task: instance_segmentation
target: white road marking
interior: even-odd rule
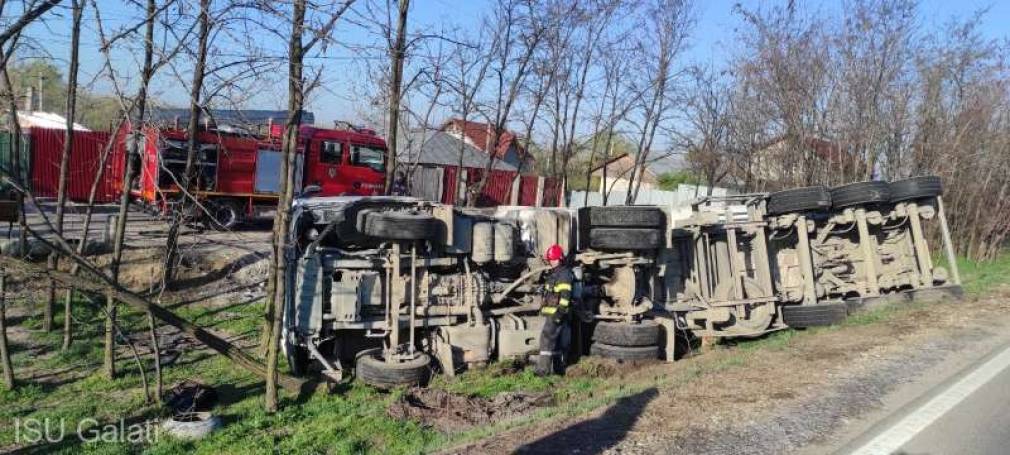
[[[943,391],[895,424],[878,435],[864,445],[850,452],[854,455],[884,455],[894,453],[934,422],[996,376],[1010,365],[1010,347]]]

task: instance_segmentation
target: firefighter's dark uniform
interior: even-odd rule
[[[540,336],[540,355],[536,369],[538,374],[548,374],[563,371],[562,353],[560,343],[563,330],[571,318],[570,314],[573,306],[572,297],[572,288],[574,277],[572,271],[564,265],[559,265],[552,270],[546,281],[544,300],[541,312],[545,320]]]

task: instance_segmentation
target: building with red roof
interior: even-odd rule
[[[454,118],[449,120],[442,126],[441,130],[450,135],[465,142],[469,145],[493,158],[514,168],[525,174],[532,173],[535,168],[535,159],[523,146],[517,134],[507,130],[503,130],[495,142],[495,130],[493,125]]]

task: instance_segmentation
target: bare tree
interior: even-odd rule
[[[654,75],[646,81],[651,94],[643,107],[640,132],[634,166],[629,181],[629,189],[625,202],[629,205],[635,203],[641,184],[641,178],[648,160],[660,123],[664,118],[671,102],[669,91],[675,74],[674,61],[682,50],[692,21],[690,3],[684,0],[658,0],[645,9],[647,27],[643,41],[638,44],[646,58],[644,73]],[[654,47],[655,53],[647,50]]]
[[[63,0],[46,0],[39,2],[34,1],[26,2],[23,13],[16,21],[5,28],[0,34],[0,47],[4,46],[13,38],[19,35],[23,29],[34,22],[51,9],[61,3]],[[2,12],[4,4],[0,4],[0,12]]]
[[[389,48],[391,72],[388,91],[388,145],[384,193],[388,194],[397,170],[398,132],[402,93],[401,89],[403,74],[403,69],[406,50],[406,34],[407,22],[410,0],[398,0],[398,16],[395,39]]]
[[[686,152],[686,159],[695,174],[703,178],[710,196],[715,186],[731,171],[730,138],[730,129],[731,103],[729,87],[715,74],[704,68],[694,68],[692,72],[693,80],[691,87],[692,94],[686,102],[685,119],[690,128],[688,132],[682,136],[680,145]]]
[[[293,197],[293,176],[294,158],[301,115],[301,110],[304,100],[303,60],[305,51],[302,40],[306,10],[306,0],[294,0],[291,22],[291,32],[289,45],[288,112],[283,139],[282,151],[283,157],[280,172],[282,179],[277,211],[274,222],[273,241],[272,272],[275,284],[270,306],[273,310],[271,317],[272,324],[267,354],[267,368],[265,404],[267,412],[276,412],[278,408],[276,373],[282,319],[280,310],[284,302],[285,290],[284,271],[286,267],[284,256],[287,234],[289,208]]]
[[[19,214],[19,244],[22,252],[27,244],[27,227],[24,199],[24,195],[19,189],[24,187],[20,156],[22,133],[18,116],[17,96],[14,92],[14,86],[10,78],[9,66],[23,29],[59,3],[59,0],[52,0],[39,3],[32,2],[24,4],[24,11],[20,17],[0,34],[0,84],[7,107],[7,125],[9,130],[13,175],[4,176],[4,183],[13,186],[16,194],[15,201]],[[0,361],[3,365],[4,382],[8,389],[12,389],[16,385],[7,342],[6,321],[6,283],[7,271],[5,267],[0,266],[0,338]],[[3,13],[6,2],[0,2],[0,14]]]
[[[286,285],[287,269],[285,255],[290,224],[290,208],[294,199],[295,181],[295,156],[298,146],[298,134],[306,93],[313,84],[306,84],[304,76],[304,57],[320,42],[327,39],[333,27],[354,1],[348,0],[331,13],[325,26],[315,32],[313,37],[307,42],[303,42],[307,4],[306,0],[293,0],[288,56],[288,113],[282,140],[281,182],[280,195],[274,221],[272,242],[271,275],[274,284],[268,299],[270,329],[266,363],[267,368],[266,379],[265,406],[267,412],[276,412],[278,408],[277,385],[278,354],[281,335],[282,312],[287,289]]]
[[[6,291],[7,275],[5,270],[0,269],[0,363],[2,366],[3,379],[6,390],[12,390],[16,387],[7,336],[6,305]]]
[[[453,97],[452,104],[455,112],[460,115],[461,125],[465,129],[477,107],[476,97],[485,80],[485,76],[490,68],[491,60],[480,46],[457,40],[452,60],[453,71],[448,72],[446,82]],[[466,149],[466,140],[459,140],[458,159],[455,178],[455,205],[461,205],[466,199],[466,195],[462,189],[464,181],[464,160]]]
[[[67,99],[66,110],[66,125],[59,172],[58,193],[56,220],[57,235],[62,235],[66,203],[69,165],[74,142],[77,94],[81,24],[84,6],[84,0],[72,0],[72,17],[70,55],[68,71]],[[69,350],[72,337],[72,308],[70,299],[66,299],[64,309],[63,350]],[[56,283],[50,280],[50,284],[43,327],[45,331],[50,331],[56,295]],[[49,255],[48,262],[49,269],[56,269],[59,257],[55,251]],[[80,244],[84,245],[86,239],[82,237]]]
[[[143,62],[141,70],[141,80],[131,113],[129,128],[130,132],[127,138],[126,153],[123,159],[123,177],[116,221],[112,237],[113,245],[112,263],[118,268],[122,260],[130,204],[131,200],[130,193],[136,180],[144,134],[143,130],[148,104],[148,89],[155,72],[166,60],[154,64],[154,28],[157,17],[161,10],[155,0],[147,0],[145,8]],[[152,351],[154,355],[155,379],[156,384],[155,397],[160,400],[163,390],[159,345],[156,330],[155,319],[149,311],[147,317]],[[107,49],[110,42],[105,42],[102,47]],[[173,1],[169,1],[164,4],[166,8]]]
[[[189,108],[189,116],[187,130],[187,151],[185,167],[180,183],[180,192],[176,207],[173,211],[172,220],[167,236],[165,257],[161,287],[162,292],[174,277],[178,253],[178,240],[181,228],[192,206],[189,196],[197,179],[199,147],[199,128],[204,108],[203,85],[207,70],[207,58],[212,24],[211,13],[212,0],[200,0],[198,16],[199,28],[195,53],[195,62],[192,72],[192,81],[190,85]],[[118,272],[114,263],[113,276],[117,276]]]
[[[485,166],[477,184],[468,189],[470,194],[468,201],[469,205],[475,205],[487,182],[499,154],[508,153],[502,147],[506,145],[515,146],[518,142],[518,138],[511,137],[507,143],[504,139],[511,113],[528,73],[527,69],[548,30],[558,24],[558,18],[548,15],[540,15],[530,0],[500,0],[496,15],[489,30],[492,34],[489,58],[492,62],[492,70],[496,82],[493,103],[490,108],[485,107],[481,113],[491,126],[490,136],[485,146],[488,156]],[[520,5],[524,6],[523,12],[519,10]]]
[[[579,12],[577,25],[582,31],[583,38],[580,42],[580,48],[574,49],[575,70],[572,74],[573,78],[570,82],[570,88],[573,93],[574,99],[568,133],[566,135],[567,139],[562,150],[562,189],[565,199],[565,206],[569,205],[569,165],[577,148],[576,139],[576,128],[579,123],[580,108],[585,97],[590,70],[598,52],[600,40],[607,28],[607,24],[614,16],[617,10],[623,5],[618,1],[611,1],[598,4],[591,4]]]
[[[809,16],[792,8],[773,8],[767,11],[752,11],[736,7],[746,26],[738,39],[750,49],[761,49],[758,53],[748,52],[734,64],[739,86],[748,93],[747,101],[758,104],[745,109],[762,117],[755,128],[770,131],[769,144],[759,144],[754,152],[754,167],[759,170],[757,189],[763,189],[770,185],[772,189],[791,186],[808,186],[819,182],[817,154],[807,145],[827,130],[827,113],[834,85],[830,78],[832,72],[830,26],[818,18]]]

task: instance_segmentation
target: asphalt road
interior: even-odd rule
[[[884,454],[1010,454],[1010,347],[1005,346],[935,387],[879,423],[840,452],[863,455]]]

